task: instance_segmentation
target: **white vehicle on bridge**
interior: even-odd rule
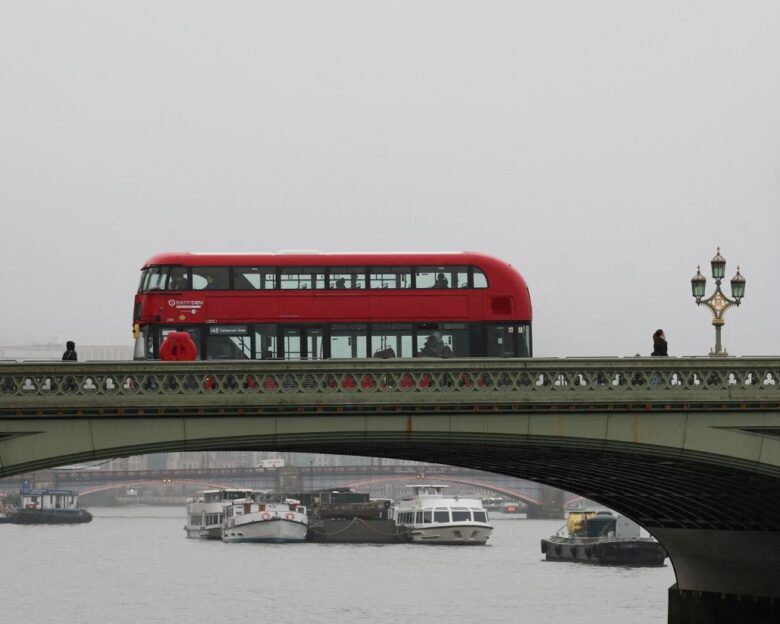
[[[425,484],[407,485],[413,492],[412,497],[404,499],[391,509],[390,516],[399,527],[407,530],[412,542],[432,544],[467,545],[485,545],[493,529],[489,523],[488,514],[479,498],[448,497],[443,493],[447,485]]]

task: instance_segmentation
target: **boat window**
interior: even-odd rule
[[[423,513],[423,523],[427,524],[432,523],[432,510],[425,510]]]
[[[450,523],[450,514],[448,509],[436,509],[434,512],[434,523]]]
[[[415,523],[420,524],[422,524],[423,520],[423,512],[421,511],[416,511]]]
[[[488,288],[488,283],[487,278],[483,271],[476,267],[473,267],[473,288]]]
[[[276,288],[276,273],[274,268],[264,267],[235,267],[233,270],[234,288],[237,290],[267,290]]]
[[[331,326],[330,339],[330,358],[365,358],[367,351],[367,326],[364,324],[340,324]]]
[[[329,289],[366,289],[366,268],[344,267],[335,267],[330,269],[328,285]]]
[[[229,285],[230,271],[229,267],[192,267],[192,290],[225,290],[229,289]]]
[[[473,510],[473,517],[475,522],[478,522],[487,523],[487,515],[485,511],[481,511]]]
[[[280,289],[298,289],[303,290],[324,289],[325,285],[325,272],[323,268],[314,268],[291,267],[289,268],[281,268]]]
[[[471,514],[470,510],[464,509],[457,509],[455,508],[451,510],[452,516],[452,521],[455,522],[471,521]]]
[[[411,288],[412,282],[412,272],[411,267],[370,267],[370,288],[375,289],[406,289]]]

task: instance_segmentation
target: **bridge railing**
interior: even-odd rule
[[[327,360],[312,362],[257,362],[235,361],[46,363],[0,364],[0,409],[54,405],[133,405],[244,404],[248,405],[370,403],[388,404],[421,401],[436,403],[596,403],[626,402],[645,403],[776,402],[780,401],[780,358],[642,358],[534,359],[358,360]]]

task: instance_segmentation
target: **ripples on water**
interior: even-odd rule
[[[411,545],[233,544],[184,538],[184,508],[142,508],[92,508],[93,523],[73,526],[34,526],[0,525],[0,582],[4,599],[0,609],[2,621],[26,623],[76,622],[83,624],[210,623],[230,621],[361,624],[391,622],[419,622],[488,624],[520,621],[559,624],[637,624],[666,622],[667,589],[674,581],[672,566],[628,569],[542,561],[539,540],[555,532],[563,521],[532,521],[506,516],[493,517],[495,528],[487,547],[472,547]]]

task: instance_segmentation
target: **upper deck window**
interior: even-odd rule
[[[233,281],[235,290],[264,290],[276,288],[276,272],[274,268],[264,267],[237,267],[233,269]]]
[[[366,289],[366,269],[353,267],[334,267],[329,270],[328,289]]]
[[[192,267],[192,290],[226,290],[230,288],[230,271],[228,267]]]
[[[312,268],[290,267],[281,269],[280,282],[280,288],[287,290],[293,289],[304,290],[324,289],[325,285],[325,269],[321,268]]]
[[[473,267],[473,288],[488,288],[488,281],[486,276],[484,272],[480,269],[476,267]]]
[[[468,287],[468,268],[464,266],[463,267],[449,266],[441,266],[437,267],[417,267],[415,271],[416,288],[451,289]]]
[[[467,288],[488,289],[488,276],[480,269],[473,266],[454,266],[450,265],[413,267],[405,266],[373,267],[270,267],[263,266],[215,267],[187,267],[175,265],[171,266],[153,266],[142,269],[138,292],[145,292],[157,290],[238,290],[245,291],[281,289],[286,290],[313,290],[396,289],[462,289]]]
[[[412,271],[411,267],[370,267],[370,288],[375,289],[407,289],[412,287]]]

